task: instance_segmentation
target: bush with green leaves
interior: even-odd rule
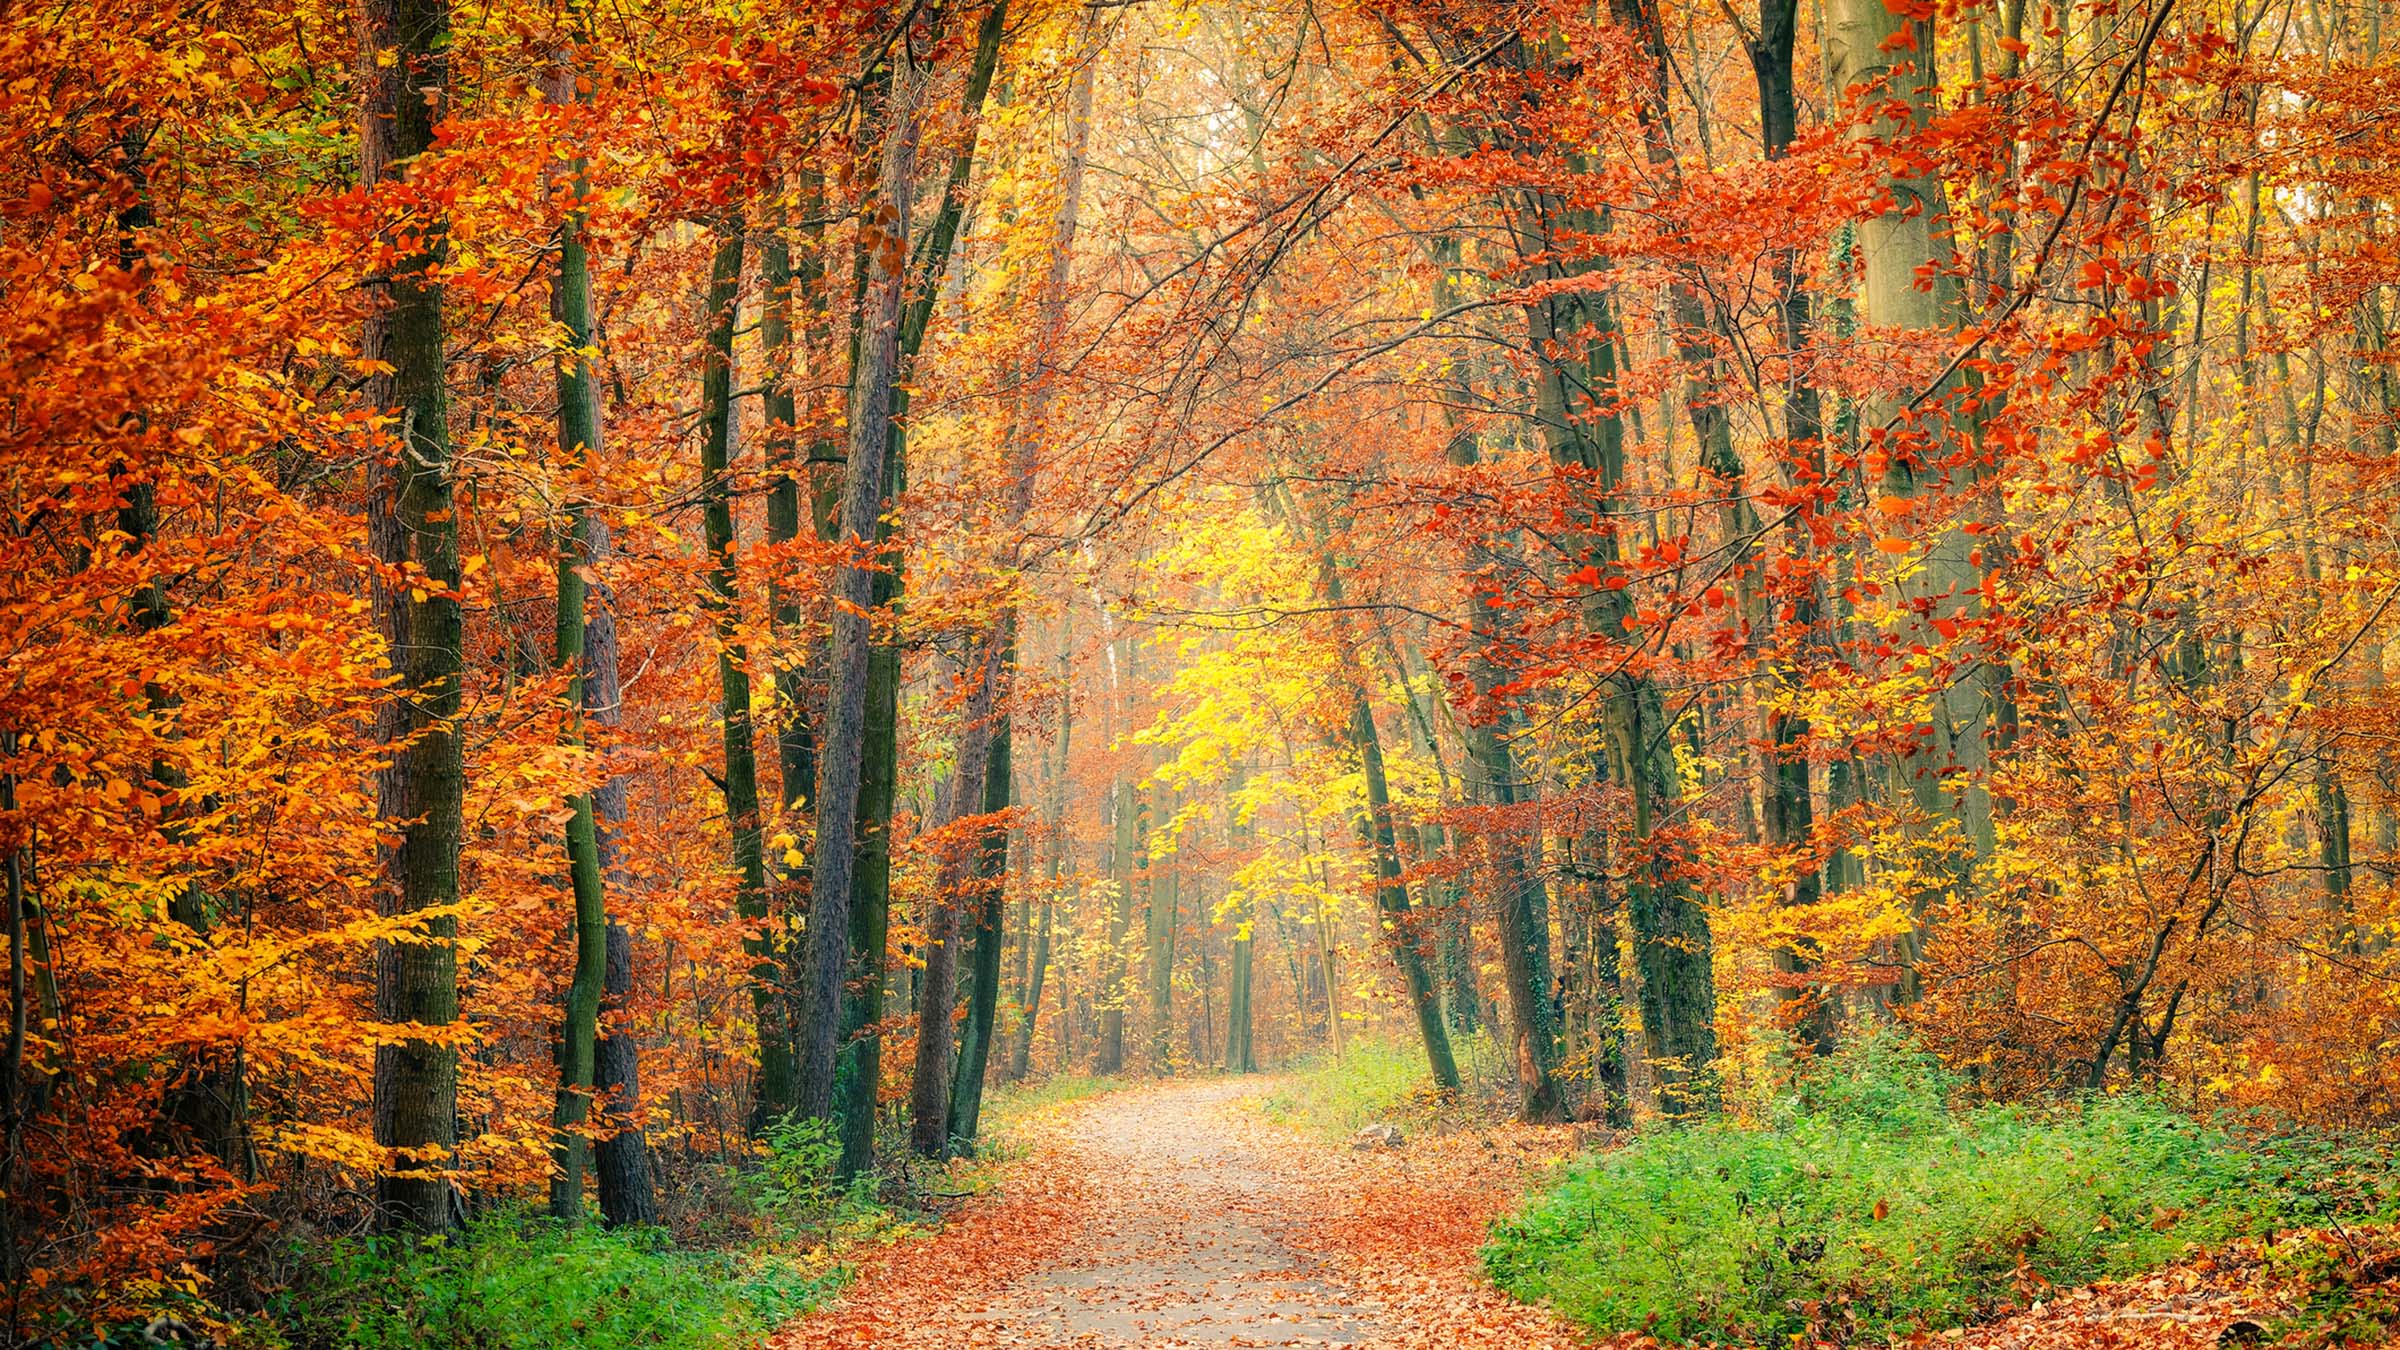
[[[831,1121],[794,1115],[788,1115],[768,1125],[761,1140],[765,1150],[755,1169],[744,1174],[744,1185],[761,1219],[773,1230],[787,1234],[803,1234],[825,1227],[848,1202],[868,1203],[874,1178],[862,1175],[857,1185],[846,1184],[837,1172],[842,1143]]]
[[[1786,1342],[1797,1335],[1848,1342],[1971,1323],[2059,1288],[2158,1266],[2198,1244],[2392,1206],[2382,1167],[2326,1141],[2249,1142],[2144,1096],[2107,1097],[2045,1105],[1954,1107],[1958,1084],[1933,1058],[1892,1035],[1862,1039],[1811,1074],[1759,1129],[1719,1122],[1657,1128],[1621,1149],[1583,1157],[1517,1215],[1498,1224],[1483,1256],[1499,1285],[1599,1332],[1647,1329],[1663,1339]]]
[[[677,1249],[663,1230],[570,1229],[516,1214],[480,1220],[455,1238],[382,1237],[331,1242],[312,1249],[303,1281],[277,1298],[267,1313],[279,1339],[302,1350],[330,1347],[393,1350],[435,1345],[470,1350],[629,1349],[676,1350],[753,1345],[776,1327],[815,1306],[836,1291],[846,1271],[768,1251]]]

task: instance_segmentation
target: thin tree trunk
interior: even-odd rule
[[[962,905],[967,899],[977,859],[968,850],[954,847],[939,866],[935,887],[922,923],[927,939],[917,1008],[918,1026],[911,1096],[911,1146],[921,1155],[938,1159],[948,1156],[954,1013]],[[997,634],[988,640],[966,676],[972,682],[959,739],[953,776],[937,812],[936,830],[946,830],[977,811],[985,797],[993,746],[992,708],[1003,654]]]
[[[949,1135],[953,1145],[972,1154],[979,1127],[982,1098],[997,1010],[1011,829],[997,818],[1011,806],[1014,777],[1012,726],[1005,708],[998,712],[987,753],[987,767],[981,812],[994,820],[986,824],[978,847],[975,870],[978,918],[973,951],[973,982],[949,1100]],[[1010,672],[1015,667],[1014,634],[1007,625],[993,640],[1003,643],[1000,669]],[[995,691],[996,699],[1006,699],[1009,689]]]
[[[1148,984],[1147,992],[1149,1044],[1146,1055],[1151,1073],[1165,1074],[1171,1070],[1173,987],[1175,935],[1179,914],[1178,873],[1171,856],[1162,858],[1152,853],[1145,932]],[[1161,814],[1171,822],[1175,816],[1173,796],[1161,803]],[[1174,840],[1167,840],[1170,851]]]
[[[1010,1079],[1021,1080],[1027,1076],[1046,974],[1051,959],[1053,907],[1065,870],[1066,846],[1067,775],[1072,728],[1072,700],[1061,700],[1053,764],[1049,771],[1045,817],[1051,833],[1046,894],[1042,904],[1022,1013],[1011,1054]],[[1062,613],[1059,637],[1059,663],[1062,686],[1071,660],[1071,605]],[[1061,998],[1061,1026],[1071,1031],[1072,1011]]]

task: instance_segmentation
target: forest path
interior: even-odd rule
[[[1274,1085],[1255,1077],[1170,1082],[1123,1090],[1061,1108],[1017,1127],[1031,1152],[1008,1167],[997,1192],[963,1204],[938,1233],[880,1249],[866,1258],[849,1293],[832,1306],[783,1329],[774,1350],[861,1347],[1245,1347],[1567,1347],[1578,1343],[1557,1323],[1483,1285],[1473,1253],[1491,1216],[1517,1195],[1524,1174],[1565,1150],[1564,1133],[1511,1128],[1360,1154],[1269,1124],[1247,1102]]]

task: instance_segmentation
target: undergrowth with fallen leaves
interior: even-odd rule
[[[2132,1094],[2041,1104],[1957,1106],[1959,1081],[1927,1053],[1891,1036],[1862,1039],[1807,1076],[1756,1127],[1721,1121],[1654,1128],[1622,1148],[1583,1157],[1492,1233],[1484,1261],[1500,1286],[1598,1332],[1646,1331],[1668,1341],[1861,1343],[1994,1319],[2064,1289],[2152,1269],[2233,1240],[2391,1216],[2398,1198],[2382,1147],[2333,1137],[2240,1133],[2202,1123],[2158,1099]]]

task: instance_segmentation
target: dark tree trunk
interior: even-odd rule
[[[789,1008],[782,984],[765,862],[747,648],[740,641],[736,536],[730,468],[733,435],[732,350],[745,252],[745,225],[738,216],[722,225],[706,297],[701,410],[704,544],[710,560],[706,601],[714,615],[723,733],[724,771],[721,784],[737,881],[737,911],[744,925],[759,1058],[749,1130],[755,1135],[794,1108],[795,1088]]]
[[[1827,471],[1822,435],[1821,401],[1805,355],[1812,329],[1810,294],[1801,282],[1799,250],[1786,247],[1774,255],[1780,340],[1786,356],[1785,405],[1787,466],[1806,464],[1821,480]],[[1808,719],[1786,698],[1767,717],[1765,741],[1770,761],[1764,824],[1769,844],[1794,852],[1814,848],[1814,819],[1807,748],[1812,734]],[[1758,32],[1749,52],[1760,97],[1763,153],[1770,159],[1785,156],[1797,133],[1797,109],[1792,69],[1797,31],[1798,0],[1760,0]],[[1813,943],[1799,942],[1775,951],[1783,1022],[1796,1043],[1821,1056],[1834,1048],[1833,1006],[1817,978],[1818,964]],[[1806,651],[1814,654],[1823,644],[1824,599],[1821,582],[1812,581],[1808,593],[1792,602],[1790,621]],[[1813,865],[1797,874],[1783,900],[1793,907],[1807,907],[1822,899],[1822,873]],[[1813,525],[1803,518],[1792,529],[1801,556],[1813,550]],[[1806,671],[1786,665],[1777,677],[1790,688],[1804,682]]]
[[[972,986],[949,1103],[949,1134],[954,1145],[971,1153],[979,1130],[981,1104],[997,1010],[1008,871],[1010,829],[997,818],[982,831],[975,868],[978,897],[972,965]],[[981,811],[995,818],[1010,808],[1013,782],[1013,738],[1008,712],[1000,711],[991,739]],[[1015,669],[1013,633],[995,638],[1005,643],[1002,670]]]
[[[375,381],[369,396],[390,419],[395,451],[369,506],[373,538],[386,564],[421,569],[424,587],[382,586],[377,597],[400,687],[381,720],[384,742],[399,746],[380,783],[379,809],[401,841],[388,857],[378,902],[385,913],[404,916],[457,903],[464,785],[463,751],[456,723],[462,704],[463,661],[457,524],[447,419],[444,294],[432,271],[446,258],[445,220],[418,221],[416,252],[403,255],[388,278],[361,355],[389,363],[392,373]],[[423,919],[419,939],[378,947],[375,1009],[379,1021],[432,1034],[404,1032],[375,1050],[374,1115],[376,1142],[394,1151],[390,1170],[378,1180],[378,1221],[385,1227],[438,1233],[452,1227],[456,1213],[448,1171],[457,1142],[457,1054],[445,1038],[458,1018],[455,917]],[[450,13],[446,0],[368,0],[364,10],[362,179],[372,188],[434,148],[434,127],[447,112]]]
[[[927,938],[918,1002],[918,1030],[911,1096],[911,1146],[923,1157],[948,1157],[955,998],[964,904],[981,910],[980,896],[973,894],[978,857],[955,847],[942,861],[923,924]],[[972,683],[959,738],[955,771],[937,811],[939,829],[947,829],[976,813],[983,803],[993,763],[992,711],[1004,658],[1003,637],[993,635],[965,674]]]
[[[855,940],[851,923],[853,881],[859,875],[861,776],[866,761],[875,570],[864,556],[838,566],[834,578],[826,718],[819,739],[816,861],[812,871],[811,921],[807,929],[806,1014],[799,1043],[799,1109],[810,1117],[830,1117],[834,1111],[836,1063],[846,1017],[845,989]],[[920,79],[903,58],[892,86],[877,195],[859,241],[870,270],[852,380],[850,424],[839,539],[863,556],[876,547],[887,485],[893,387],[898,374],[900,316],[905,298],[905,243],[911,212],[918,122],[916,100]],[[847,1165],[851,1133],[862,1117],[870,1149],[875,1078],[870,1072],[856,1090],[842,1121]],[[882,948],[879,940],[861,954],[872,967],[879,1005]]]
[[[606,972],[608,923],[594,804],[590,793],[576,793],[566,803],[570,815],[564,842],[571,888],[574,955],[571,980],[565,997],[559,1046],[549,1209],[552,1217],[568,1223],[581,1222],[589,1146],[586,1131],[596,1072],[598,1019]],[[591,285],[581,210],[572,208],[560,227],[558,268],[552,288],[553,315],[563,328],[569,355],[556,364],[557,432],[562,463],[571,470],[584,466],[599,449],[600,432],[589,363],[582,353],[591,345]],[[554,662],[567,675],[565,740],[573,746],[584,742],[588,578],[591,574],[591,513],[582,499],[570,499],[557,552]],[[572,101],[575,81],[571,65],[562,59],[553,70],[545,92],[555,103]],[[579,198],[585,190],[583,160],[575,161],[569,187]]]

